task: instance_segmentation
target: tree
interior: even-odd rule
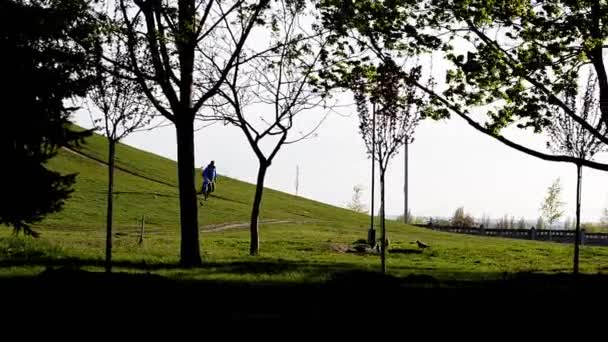
[[[555,106],[554,118],[548,128],[550,140],[547,144],[549,148],[558,153],[564,153],[580,160],[592,160],[596,153],[607,150],[608,146],[563,111],[561,107]],[[602,122],[601,117],[600,107],[596,97],[596,89],[597,81],[593,73],[589,74],[582,99],[577,102],[577,93],[572,89],[566,92],[563,102],[583,120],[593,126],[604,136],[608,135],[608,125]],[[575,274],[578,273],[580,236],[580,211],[582,191],[581,187],[583,163],[575,163],[577,170],[577,187],[575,229],[574,254],[573,268]]]
[[[417,224],[421,223],[425,221],[424,218],[420,217],[413,216],[411,210],[408,210],[408,217],[406,225],[407,224]],[[396,221],[401,222],[405,222],[404,216],[402,215],[398,215],[395,219]]]
[[[541,5],[534,2],[491,1],[479,0],[468,1],[442,0],[421,2],[410,0],[379,2],[368,0],[354,2],[348,1],[325,0],[321,2],[323,25],[335,34],[334,53],[343,53],[348,49],[359,49],[369,51],[377,58],[382,59],[391,54],[412,55],[431,50],[441,54],[454,65],[446,74],[446,85],[440,92],[413,79],[412,83],[430,96],[431,107],[427,114],[437,119],[449,117],[451,113],[456,114],[477,130],[517,150],[545,160],[577,163],[601,170],[608,170],[608,165],[565,155],[548,154],[519,144],[502,135],[500,130],[514,123],[521,128],[530,128],[538,134],[552,122],[552,105],[558,105],[570,117],[605,144],[608,140],[600,131],[579,117],[558,96],[574,87],[578,72],[583,66],[590,65],[595,71],[600,81],[600,103],[608,103],[608,79],[603,60],[604,42],[608,36],[601,23],[606,21],[607,5],[594,1],[545,2]],[[478,107],[486,112],[486,122],[480,123],[472,119],[469,108]],[[335,74],[349,74],[349,68],[359,67],[365,60],[357,60],[339,70]],[[608,123],[608,105],[601,105],[603,121]],[[461,49],[463,41],[468,43],[465,49]]]
[[[522,216],[518,222],[517,228],[520,229],[526,229],[526,223],[524,218]]]
[[[570,217],[567,217],[564,222],[564,229],[567,230],[571,229],[572,227],[572,225]]]
[[[557,178],[547,190],[547,195],[544,199],[541,205],[541,211],[542,215],[546,220],[550,229],[556,221],[563,216],[564,210],[563,212],[562,208],[565,203],[561,201],[560,197],[561,195],[561,187],[560,178]]]
[[[363,187],[360,185],[355,185],[353,188],[353,196],[351,200],[352,201],[347,204],[347,208],[360,213],[366,213],[367,211],[367,207],[361,201],[363,191]]]
[[[603,226],[608,226],[608,208],[604,208],[602,213],[602,217],[600,219],[600,224]]]
[[[480,223],[484,228],[490,228],[491,222],[491,221],[490,217],[486,214],[484,213],[482,216]]]
[[[406,79],[410,77],[419,77],[420,66],[413,67],[409,73],[404,72],[395,62],[388,58],[375,68],[363,70],[351,80],[350,85],[354,95],[360,122],[360,132],[370,155],[374,150],[373,160],[378,162],[380,174],[381,230],[381,272],[386,273],[386,236],[385,213],[385,177],[390,159],[398,153],[398,148],[403,145],[412,134],[415,127],[412,123],[419,121],[422,98],[418,97],[413,87],[407,85]],[[373,108],[370,116],[369,107],[370,101]]]
[[[542,216],[539,216],[537,220],[536,227],[536,229],[545,229],[546,227],[544,220]]]
[[[250,224],[250,255],[259,254],[259,218],[265,179],[268,169],[283,146],[301,141],[312,136],[325,119],[323,116],[307,133],[295,133],[296,122],[303,114],[310,114],[310,109],[324,105],[327,94],[318,90],[315,82],[324,37],[315,33],[303,24],[306,10],[304,2],[281,0],[272,5],[269,26],[271,33],[267,47],[258,42],[255,47],[244,48],[242,52],[236,59],[236,65],[223,82],[223,87],[217,90],[219,95],[213,102],[214,116],[210,119],[218,119],[238,127],[246,137],[258,160],[256,188],[253,201]],[[233,34],[226,37],[230,40],[235,38]]]
[[[156,110],[175,125],[177,140],[178,178],[180,203],[181,246],[180,263],[185,266],[195,266],[201,264],[198,220],[198,204],[196,199],[194,153],[194,122],[196,115],[220,89],[229,73],[237,64],[237,58],[255,25],[265,22],[263,14],[270,0],[250,1],[245,0],[217,1],[178,0],[165,2],[157,0],[120,0],[123,29],[130,63],[121,67],[134,73],[141,88]],[[228,36],[234,39],[221,39]]]
[[[455,212],[451,220],[451,224],[452,226],[461,227],[466,227],[464,228],[472,227],[474,224],[474,220],[469,214],[465,214],[464,209],[463,207],[459,207]]]
[[[510,218],[508,228],[511,229],[515,229],[515,220],[514,216],[510,216],[512,217]]]
[[[0,150],[4,166],[0,172],[2,195],[0,202],[0,224],[8,224],[14,228],[15,233],[22,231],[28,235],[39,236],[29,225],[39,221],[46,215],[60,210],[71,192],[71,187],[75,180],[75,174],[63,175],[48,169],[45,163],[51,159],[61,147],[76,144],[91,132],[76,132],[70,125],[69,118],[74,108],[66,106],[68,100],[85,95],[93,80],[92,64],[86,51],[95,35],[95,21],[87,2],[58,0],[45,2],[5,1],[0,2],[0,69],[3,84],[0,135]]]
[[[116,144],[131,133],[148,125],[153,116],[149,104],[138,83],[133,80],[133,76],[127,74],[118,66],[128,64],[128,57],[125,47],[117,38],[112,22],[107,22],[105,36],[96,43],[95,56],[96,81],[89,95],[90,100],[100,112],[101,118],[93,119],[94,124],[102,123],[103,132],[108,142],[108,183],[106,221],[106,272],[111,272],[112,264],[112,234],[113,212],[113,198],[115,155]],[[103,59],[104,55],[109,57],[113,63]],[[92,118],[97,117],[92,111]]]

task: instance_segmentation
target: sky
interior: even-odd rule
[[[566,202],[566,216],[575,216],[576,168],[571,164],[544,161],[517,151],[475,130],[458,117],[442,121],[424,120],[416,130],[415,140],[409,149],[409,207],[414,216],[450,217],[457,207],[463,206],[466,212],[478,218],[485,214],[495,219],[506,215],[533,220],[540,216],[539,208],[548,188],[555,179],[560,177],[563,190],[562,200]],[[345,206],[352,198],[354,186],[360,184],[364,187],[363,202],[370,207],[371,160],[367,158],[364,145],[358,131],[358,121],[355,108],[341,109],[341,115],[331,113],[317,132],[316,137],[283,147],[268,171],[266,183],[267,187],[295,194],[296,168],[300,170],[298,195],[337,206]],[[197,131],[195,135],[195,159],[197,167],[205,165],[211,160],[215,160],[219,175],[254,183],[257,175],[257,161],[242,132],[237,127],[225,126],[220,123]],[[598,221],[603,208],[608,207],[608,173],[584,168],[583,179],[582,221]],[[168,126],[151,131],[132,134],[123,143],[176,160],[176,142],[174,126]],[[390,162],[386,182],[386,207],[388,215],[400,215],[403,211],[404,163],[403,150]],[[543,137],[512,130],[507,135],[530,146],[542,147],[545,141]],[[311,112],[300,118],[301,127],[308,127],[319,120],[323,113]],[[91,127],[90,115],[82,109],[74,118],[76,123],[85,127]],[[605,154],[595,160],[608,161]],[[221,179],[217,190],[221,193]],[[375,201],[379,204],[379,190]]]
[[[409,208],[414,216],[451,217],[455,210],[461,206],[476,219],[485,214],[496,219],[505,215],[534,220],[540,215],[539,209],[550,185],[557,177],[561,179],[566,216],[575,217],[576,167],[571,164],[544,161],[515,150],[477,131],[457,116],[447,120],[421,122],[415,133],[415,141],[409,146]],[[266,181],[267,187],[295,194],[296,170],[299,166],[299,195],[308,198],[338,206],[345,206],[352,198],[354,186],[360,185],[364,188],[363,201],[369,208],[371,193],[371,163],[358,130],[358,119],[353,105],[339,108],[339,113],[330,113],[312,138],[282,147],[268,171]],[[205,165],[211,160],[215,161],[219,175],[254,183],[257,175],[257,159],[239,128],[218,123],[195,132],[195,162],[198,167]],[[585,168],[583,172],[582,221],[598,221],[604,208],[608,207],[608,173]],[[175,130],[172,125],[147,132],[135,133],[124,139],[124,143],[175,160],[177,156]],[[386,181],[386,212],[390,215],[403,215],[404,159],[402,150],[389,164]],[[519,143],[545,151],[545,137],[508,128],[504,134]],[[296,133],[314,127],[325,114],[321,108],[316,108],[298,117],[294,127]],[[444,78],[447,63],[433,57],[432,71],[438,81]],[[76,123],[85,127],[92,126],[87,106],[73,116]],[[257,48],[265,48],[265,35],[255,31],[248,43]],[[346,93],[337,95],[341,105],[352,103],[352,95]],[[595,161],[608,162],[608,154],[597,155]],[[457,49],[464,52],[467,47],[463,44]],[[379,203],[379,189],[377,185],[376,203]],[[221,178],[216,189],[221,193]]]

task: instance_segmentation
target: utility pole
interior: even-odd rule
[[[407,140],[406,141],[404,145],[404,223],[407,224],[408,222],[409,217],[408,212],[408,145],[409,145]],[[410,138],[408,137],[405,138],[408,139]]]
[[[297,165],[296,168],[296,172],[295,189],[295,195],[298,196],[299,184],[299,165]]]

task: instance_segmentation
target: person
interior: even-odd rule
[[[208,186],[209,187],[206,196],[215,190],[215,181],[217,176],[216,172],[216,168],[214,164],[214,161],[212,160],[207,167],[203,170],[202,174],[203,180],[203,184],[201,192],[205,194],[205,190]]]

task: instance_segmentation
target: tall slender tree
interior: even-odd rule
[[[356,103],[360,121],[360,131],[369,153],[375,152],[372,158],[378,163],[380,174],[380,182],[381,268],[382,272],[386,273],[386,253],[387,239],[385,219],[385,178],[390,160],[398,153],[398,149],[412,136],[415,125],[411,122],[418,122],[423,99],[415,92],[415,88],[407,84],[406,78],[419,78],[420,67],[416,66],[407,72],[391,59],[386,59],[383,63],[372,69],[361,70],[360,74],[355,74],[351,84]],[[370,101],[376,108],[375,122],[369,112]]]
[[[325,105],[327,92],[319,91],[316,82],[325,35],[316,33],[310,24],[306,24],[308,9],[307,2],[300,1],[278,0],[271,5],[268,26],[271,33],[267,43],[258,42],[254,46],[248,45],[236,59],[236,65],[224,80],[213,105],[215,116],[211,119],[218,119],[238,127],[245,136],[258,160],[257,178],[250,219],[250,255],[259,254],[259,220],[267,171],[283,146],[294,143],[313,136],[328,114],[320,117],[313,126],[296,131],[298,119],[302,116],[311,114],[310,110]],[[230,33],[226,38],[236,44],[236,33]],[[244,30],[248,22],[242,21],[240,31]]]
[[[569,155],[578,160],[575,164],[577,172],[577,179],[575,232],[573,264],[573,271],[576,275],[579,271],[580,219],[582,188],[582,178],[583,160],[591,160],[599,152],[608,150],[608,146],[566,113],[559,106],[555,106],[554,118],[548,128],[550,140],[546,145],[555,152]],[[576,89],[568,90],[563,101],[570,110],[576,112],[578,117],[594,127],[602,136],[608,136],[608,126],[602,119],[597,93],[597,80],[593,72],[588,77],[582,97],[578,98]]]
[[[111,272],[112,264],[113,193],[116,145],[128,135],[147,126],[153,118],[153,111],[139,84],[135,82],[133,76],[118,66],[127,65],[129,61],[126,48],[118,38],[118,33],[115,28],[118,7],[114,9],[113,20],[106,21],[104,33],[96,43],[95,54],[96,82],[89,95],[91,101],[98,110],[90,112],[95,125],[100,124],[108,143],[108,179],[106,225],[106,272]],[[104,59],[104,55],[110,58],[113,64]]]

